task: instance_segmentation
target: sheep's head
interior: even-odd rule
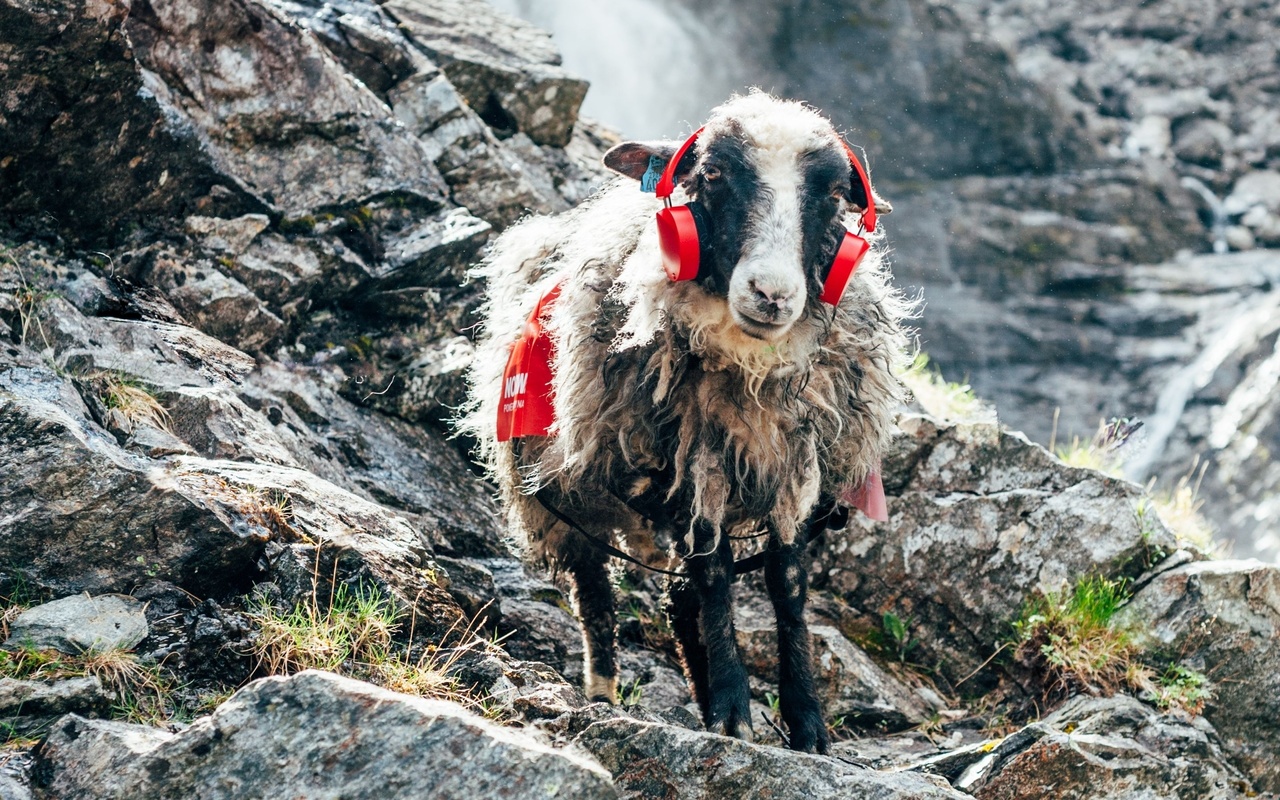
[[[733,99],[714,110],[700,137],[676,167],[675,177],[697,210],[701,254],[697,282],[706,293],[723,299],[734,322],[750,337],[767,340],[780,339],[817,301],[818,294],[846,230],[845,217],[874,201],[881,214],[891,209],[877,197],[868,198],[841,139],[827,120],[808,107],[757,92]],[[679,142],[623,142],[605,154],[605,165],[638,181],[650,167],[651,157],[664,164],[676,154]]]

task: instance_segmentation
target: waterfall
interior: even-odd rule
[[[1211,228],[1213,252],[1217,254],[1225,254],[1229,248],[1226,238],[1227,216],[1223,202],[1201,181],[1193,177],[1188,176],[1182,178],[1180,182],[1182,186],[1200,195],[1209,207],[1211,215]]]
[[[552,33],[568,70],[592,82],[581,113],[620,130],[627,138],[680,138],[701,123],[710,109],[743,85],[738,78],[745,69],[730,43],[707,30],[686,8],[661,0],[489,0],[497,9],[524,19]]]

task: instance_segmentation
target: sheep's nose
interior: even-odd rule
[[[795,294],[795,290],[776,287],[768,283],[753,279],[749,282],[749,286],[753,293],[754,298],[760,310],[774,316],[787,310]]]

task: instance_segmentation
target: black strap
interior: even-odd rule
[[[687,573],[669,570],[647,564],[619,549],[608,542],[593,536],[575,521],[556,507],[549,499],[547,489],[540,489],[533,495],[545,509],[563,523],[583,537],[591,544],[609,555],[650,571],[681,578],[688,577]],[[805,546],[823,535],[828,528],[842,528],[847,521],[849,510],[843,506],[832,505],[811,520],[805,535]],[[763,568],[768,549],[734,562],[734,576],[744,575]]]

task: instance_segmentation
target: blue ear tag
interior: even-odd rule
[[[650,155],[646,172],[642,175],[640,180],[642,192],[651,193],[656,193],[656,188],[667,163],[658,156]]]

